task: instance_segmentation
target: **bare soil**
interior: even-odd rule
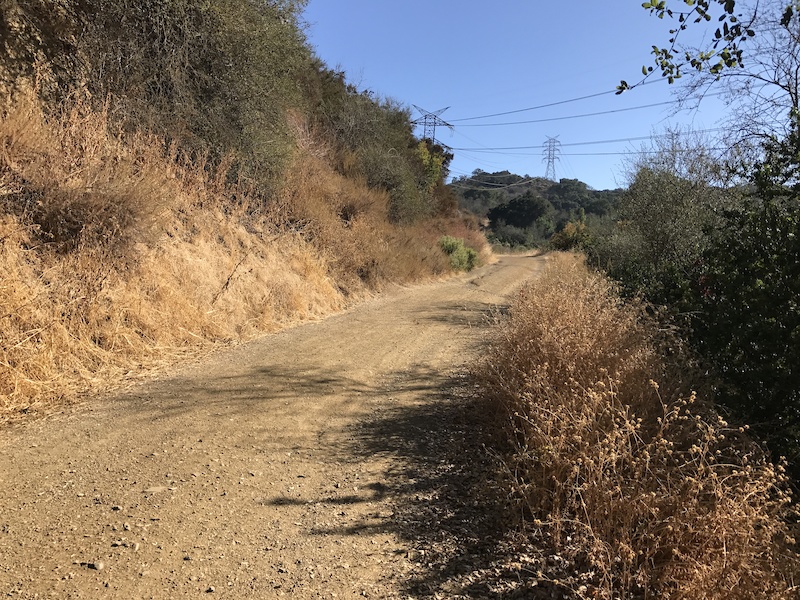
[[[0,429],[0,595],[15,598],[319,598],[500,597],[502,585],[488,583],[479,574],[503,569],[491,566],[506,530],[502,498],[493,501],[492,460],[481,447],[486,411],[472,396],[464,367],[476,358],[492,320],[515,288],[543,268],[542,257],[508,256],[489,266],[445,282],[397,290],[325,320],[292,328],[181,368],[177,374],[110,397],[93,398],[45,418]]]

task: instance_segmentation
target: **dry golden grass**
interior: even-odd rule
[[[555,255],[546,275],[520,292],[481,372],[488,391],[498,402],[514,449],[507,464],[525,528],[543,528],[560,551],[598,574],[599,587],[589,591],[602,598],[789,598],[797,594],[789,582],[798,571],[797,554],[785,520],[791,508],[787,482],[782,467],[772,465],[742,429],[731,427],[691,390],[691,370],[679,361],[680,350],[646,321],[641,310],[622,304],[608,280],[587,271],[580,259],[567,255]]]
[[[236,190],[227,190],[207,174],[204,165],[182,165],[155,140],[141,136],[110,135],[105,115],[77,109],[48,121],[33,102],[22,102],[0,120],[0,307],[0,417],[74,396],[76,392],[122,380],[131,373],[167,362],[198,346],[245,338],[296,320],[315,317],[343,307],[345,299],[329,277],[327,263],[318,250],[296,234],[278,231],[268,220],[229,198]]]
[[[449,263],[436,244],[439,231],[459,224],[397,228],[387,222],[387,196],[335,174],[324,161],[325,153],[307,132],[302,132],[296,159],[278,199],[257,198],[244,186],[226,185],[226,165],[215,167],[187,158],[155,137],[112,131],[107,115],[76,104],[48,117],[30,97],[21,97],[0,115],[0,420],[75,397],[81,391],[115,386],[136,374],[173,362],[179,357],[211,345],[243,339],[301,320],[319,317],[342,308],[388,281],[410,281],[446,273]],[[483,243],[477,233],[472,243]]]
[[[279,203],[273,209],[271,217],[274,222],[282,224],[285,229],[297,231],[326,257],[338,286],[348,295],[367,289],[379,288],[384,282],[407,282],[450,273],[449,260],[438,247],[438,238],[447,234],[462,238],[486,259],[490,253],[485,239],[477,227],[470,227],[469,222],[459,219],[438,219],[410,225],[391,224],[389,218],[389,197],[387,193],[369,189],[363,181],[348,179],[334,172],[325,161],[313,153],[300,155],[289,171]]]

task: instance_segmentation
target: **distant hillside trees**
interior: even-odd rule
[[[557,183],[544,178],[515,175],[507,171],[491,173],[475,170],[470,177],[463,176],[453,180],[449,186],[457,195],[460,208],[487,218],[495,241],[508,246],[545,246],[554,234],[571,224],[571,231],[581,231],[581,235],[568,235],[559,237],[559,244],[570,243],[564,240],[589,240],[588,228],[603,225],[614,212],[623,190],[593,190],[585,183],[575,179],[562,179]]]
[[[489,210],[488,215],[491,227],[495,227],[500,224],[505,224],[524,229],[532,226],[540,219],[552,214],[554,210],[553,205],[543,197],[535,195],[530,191],[526,191],[523,195],[515,197],[504,203]]]

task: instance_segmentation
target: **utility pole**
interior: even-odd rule
[[[551,181],[556,181],[555,163],[559,160],[558,153],[560,153],[560,148],[561,144],[557,137],[548,137],[547,140],[543,146],[544,149],[543,154],[544,155],[543,162],[547,162],[545,178]]]
[[[422,115],[422,117],[412,122],[412,124],[423,126],[423,139],[428,140],[433,143],[437,143],[435,138],[436,126],[443,126],[453,130],[453,126],[439,117],[445,111],[450,107],[447,107],[431,112],[424,109],[418,106],[413,105]]]

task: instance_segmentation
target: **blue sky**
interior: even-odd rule
[[[310,0],[305,12],[308,40],[329,67],[343,69],[352,83],[410,107],[415,104],[429,111],[450,107],[440,116],[456,127],[452,133],[444,127],[436,130],[436,139],[456,150],[451,169],[454,176],[471,174],[476,168],[491,172],[505,169],[522,175],[545,176],[543,145],[548,137],[557,137],[561,145],[555,176],[580,179],[598,190],[626,186],[630,153],[640,150],[650,136],[662,133],[667,126],[681,125],[703,130],[718,128],[725,109],[714,97],[705,100],[697,110],[675,113],[673,88],[662,80],[617,96],[610,92],[623,78],[630,83],[641,80],[641,66],[650,64],[652,44],[665,45],[672,22],[657,19],[641,8],[641,0],[573,1],[500,0],[492,3],[475,0],[407,0],[398,3],[375,0]],[[472,118],[510,111],[521,112],[484,119]],[[554,102],[556,106],[522,111]],[[601,95],[577,101],[570,100],[597,94]],[[533,124],[518,122],[551,119]]]

